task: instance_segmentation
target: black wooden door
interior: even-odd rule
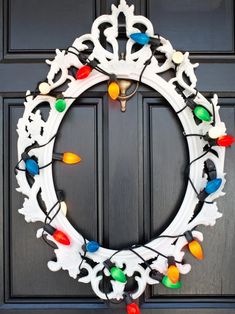
[[[84,158],[83,164],[75,168],[65,168],[57,163],[54,169],[56,187],[64,190],[69,209],[68,216],[71,221],[86,237],[96,239],[106,247],[120,248],[133,243],[146,241],[165,228],[177,211],[185,190],[183,173],[188,160],[187,148],[179,122],[166,101],[146,86],[141,86],[137,95],[128,102],[126,113],[120,113],[118,102],[109,102],[106,84],[100,84],[82,95],[75,103],[66,116],[60,130],[62,135],[56,143],[56,151],[77,150]],[[53,273],[47,269],[47,262],[53,255],[52,250],[34,236],[38,226],[33,224],[27,224],[17,210],[22,207],[23,197],[16,192],[16,182],[13,171],[16,162],[17,122],[24,109],[23,102],[26,89],[34,90],[36,83],[46,77],[48,69],[43,59],[53,57],[55,48],[67,48],[76,37],[89,32],[95,16],[110,12],[110,5],[117,0],[50,0],[1,0],[0,20],[1,24],[1,49],[0,80],[1,104],[1,152],[0,201],[0,313],[46,313],[57,314],[82,313],[125,312],[124,307],[110,308],[96,297],[89,286],[71,279],[65,271]],[[207,96],[218,92],[222,118],[231,132],[235,133],[235,89],[234,0],[132,0],[137,13],[145,15],[152,20],[156,31],[170,40],[176,49],[190,51],[192,59],[201,63],[196,72],[198,79],[198,89]],[[178,291],[171,291],[159,286],[147,289],[145,295],[139,300],[143,313],[180,314],[235,313],[235,277],[234,273],[235,245],[234,237],[235,205],[234,191],[235,181],[235,147],[227,151],[225,168],[227,173],[226,196],[218,202],[223,215],[214,228],[203,228],[206,259],[199,263],[191,259],[192,271],[183,278],[183,288]],[[47,108],[42,111],[47,115]]]

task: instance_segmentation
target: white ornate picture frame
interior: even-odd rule
[[[49,141],[48,145],[30,150],[30,156],[36,156],[39,165],[46,165],[51,163],[56,136],[50,141],[57,132],[64,117],[72,104],[82,93],[98,83],[106,81],[110,78],[94,69],[85,80],[77,80],[68,72],[71,67],[79,68],[83,65],[75,54],[86,49],[85,41],[92,41],[94,48],[88,59],[97,59],[100,67],[109,73],[115,73],[118,78],[137,81],[146,61],[150,58],[152,52],[149,45],[145,45],[136,52],[132,52],[134,41],[130,38],[131,34],[141,31],[134,25],[138,23],[145,26],[147,36],[156,37],[152,24],[146,17],[134,15],[134,6],[127,5],[125,0],[121,0],[118,7],[112,5],[112,14],[99,16],[94,22],[90,33],[77,38],[68,50],[56,50],[56,55],[53,61],[45,60],[51,66],[47,78],[50,89],[48,95],[34,95],[27,91],[23,117],[19,119],[17,131],[19,135],[18,144],[18,161],[27,148],[36,142],[41,145]],[[178,115],[184,130],[185,134],[201,134],[202,136],[191,136],[187,137],[188,148],[191,161],[204,154],[204,149],[207,142],[204,136],[212,128],[220,129],[224,135],[226,131],[225,126],[220,119],[217,94],[210,100],[206,99],[196,88],[197,81],[194,70],[198,65],[190,62],[188,52],[183,53],[183,60],[177,67],[172,59],[175,51],[170,42],[166,39],[160,36],[161,45],[156,50],[165,56],[165,60],[161,65],[156,57],[152,58],[150,63],[144,72],[141,81],[163,96],[177,113],[185,106],[185,98],[178,92],[176,87],[180,86],[185,97],[194,97],[194,101],[214,113],[214,126],[207,122],[195,123],[192,110],[188,107],[181,111]],[[225,152],[225,147],[216,146],[212,148],[217,154],[210,151],[191,165],[189,175],[194,186],[188,182],[184,199],[177,214],[172,222],[163,233],[172,236],[182,234],[192,229],[193,236],[201,242],[203,238],[202,232],[193,229],[200,225],[213,226],[222,215],[218,210],[215,200],[224,194],[223,190],[225,182],[224,164]],[[62,230],[70,237],[70,245],[66,246],[59,243],[48,233],[47,238],[57,246],[55,253],[57,260],[48,262],[48,266],[51,271],[67,270],[71,277],[85,283],[90,283],[97,296],[102,299],[123,299],[126,284],[111,279],[112,290],[106,294],[101,290],[100,283],[104,276],[111,276],[107,268],[101,273],[104,266],[103,262],[109,259],[116,251],[101,246],[95,253],[87,253],[86,257],[94,262],[96,266],[92,267],[87,260],[83,260],[82,268],[87,270],[86,276],[79,277],[81,263],[84,252],[84,238],[71,224],[61,210],[51,224],[57,229]],[[53,180],[52,166],[50,165],[34,177],[34,184],[30,186],[25,171],[18,171],[16,177],[19,186],[17,190],[26,196],[23,206],[19,211],[25,218],[26,222],[44,222],[45,214],[37,200],[37,195],[39,191],[48,211],[52,208],[57,201],[57,196]],[[147,284],[151,285],[159,283],[149,276],[150,270],[137,255],[128,250],[122,250],[115,255],[111,259],[116,266],[121,268],[125,265],[124,273],[128,277],[132,277],[135,272],[139,273],[135,277],[138,287],[132,294],[133,299],[138,298],[144,291]],[[186,237],[174,238],[159,237],[147,244],[150,247],[166,256],[174,256],[175,260],[181,262],[185,256],[184,248],[187,243]],[[220,188],[214,193],[208,196],[199,213],[194,218],[194,211],[198,201],[198,196],[195,192],[194,188],[199,192],[205,188],[208,180],[207,175],[203,173],[204,163],[209,159],[215,164],[217,176],[223,180]],[[125,59],[121,59],[117,37],[118,33],[118,16],[121,12],[125,15],[127,41]],[[62,94],[66,100],[66,109],[62,112],[58,112],[55,108],[56,98],[50,94],[53,90],[66,83],[67,87]],[[113,52],[108,51],[101,45],[99,35],[99,26],[104,23],[112,24],[104,32],[107,42],[111,45]],[[168,266],[165,256],[159,256],[151,263],[151,267],[165,274]],[[140,245],[134,250],[147,261],[156,258],[156,253]],[[43,102],[48,102],[50,109],[48,119],[44,121],[37,107]],[[187,274],[191,268],[190,264],[176,263],[181,274]],[[176,68],[175,75],[168,81],[161,76],[162,73]],[[42,235],[43,229],[39,229],[37,233],[39,239]],[[57,204],[53,212],[59,208]],[[183,78],[186,74],[188,81]],[[19,165],[23,167],[23,162]]]

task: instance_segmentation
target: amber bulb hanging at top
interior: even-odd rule
[[[120,93],[120,88],[118,83],[114,81],[110,83],[108,87],[108,93],[110,97],[114,100],[116,100],[118,97]]]
[[[63,154],[62,161],[67,164],[75,164],[81,162],[81,157],[78,155],[74,153],[70,152],[64,152]]]
[[[199,260],[202,260],[204,257],[203,250],[201,244],[196,240],[191,241],[188,245],[189,249],[189,250],[193,256]]]

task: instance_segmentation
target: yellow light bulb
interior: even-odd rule
[[[179,271],[176,265],[171,265],[168,267],[167,274],[167,275],[171,281],[171,282],[175,284],[176,283],[179,281]]]
[[[60,207],[61,211],[65,217],[67,214],[67,206],[65,202],[63,200],[60,204]]]
[[[81,162],[81,157],[73,153],[69,152],[64,152],[63,154],[62,161],[67,164],[75,164]]]
[[[111,82],[108,87],[108,93],[110,97],[114,100],[116,100],[118,97],[120,93],[120,88],[117,82]]]

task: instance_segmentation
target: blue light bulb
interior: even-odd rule
[[[141,45],[144,45],[149,43],[150,37],[144,33],[134,33],[130,35],[131,39],[135,41],[137,43]]]
[[[35,175],[39,174],[39,167],[36,161],[32,159],[29,159],[25,160],[25,163],[26,169],[30,174]]]
[[[211,194],[217,191],[220,187],[222,183],[222,179],[221,178],[218,178],[214,179],[208,182],[205,188],[205,192],[208,194]]]
[[[99,243],[98,243],[95,241],[91,241],[87,243],[86,246],[86,251],[92,253],[96,252],[99,248],[100,247]]]

